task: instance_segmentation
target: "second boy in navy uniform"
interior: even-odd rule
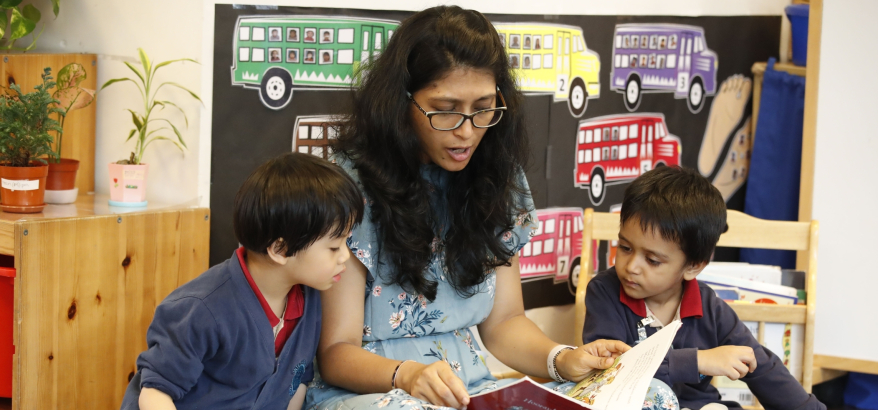
[[[633,346],[675,319],[681,319],[683,324],[655,377],[672,386],[682,408],[697,410],[713,402],[712,409],[741,408],[737,402],[721,402],[719,392],[710,384],[711,376],[723,376],[744,381],[766,409],[826,409],[813,395],[808,394],[772,352],[761,346],[729,306],[708,287],[695,279],[709,261],[720,235],[726,228],[726,208],[722,196],[707,180],[691,170],[674,167],[660,167],[637,178],[625,191],[621,212],[621,222],[615,267],[600,273],[589,283],[585,300],[587,309],[583,337],[585,343],[600,339],[617,339]]]
[[[138,371],[129,384],[121,409],[234,409],[297,410],[301,408],[307,383],[313,378],[313,365],[321,322],[320,291],[328,289],[339,280],[350,253],[345,242],[352,228],[360,222],[363,214],[363,198],[353,180],[337,166],[307,154],[290,153],[268,161],[251,174],[240,189],[235,201],[233,221],[236,238],[242,245],[231,257],[175,290],[157,307],[154,318],[147,332],[147,349],[137,360]]]

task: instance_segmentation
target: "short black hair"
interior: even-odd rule
[[[638,219],[643,230],[657,230],[664,239],[677,243],[686,256],[687,263],[692,264],[709,261],[721,234],[727,230],[725,202],[720,192],[709,181],[694,170],[675,166],[660,166],[636,178],[625,190],[621,213],[621,225],[632,219]]]
[[[247,179],[239,190],[235,198],[233,222],[235,235],[240,244],[249,251],[266,254],[269,246],[274,246],[277,240],[282,240],[276,251],[291,256],[308,247],[322,237],[328,235],[339,237],[361,222],[364,211],[364,199],[355,182],[338,166],[315,156],[299,153],[288,153],[267,161],[258,167]]]

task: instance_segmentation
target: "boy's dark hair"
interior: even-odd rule
[[[364,210],[363,197],[356,184],[343,170],[334,164],[311,155],[299,153],[287,153],[266,162],[257,168],[247,179],[237,193],[234,205],[233,225],[236,239],[249,251],[267,255],[267,249],[280,239],[282,244],[274,251],[290,256],[306,248],[322,237],[329,235],[339,237],[361,221]]]
[[[720,192],[705,178],[692,169],[678,167],[661,166],[643,174],[632,182],[625,190],[621,213],[621,224],[634,218],[638,219],[643,230],[657,230],[663,239],[677,243],[686,256],[687,263],[692,264],[709,261],[721,234],[726,231],[726,205]]]

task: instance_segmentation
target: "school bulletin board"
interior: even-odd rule
[[[625,187],[641,173],[660,165],[680,165],[697,169],[723,193],[730,209],[742,209],[752,137],[749,132],[752,64],[778,54],[781,16],[716,16],[709,17],[486,14],[498,30],[525,97],[532,156],[527,176],[543,229],[520,254],[525,309],[574,303],[571,277],[579,270],[581,211],[588,206],[600,211],[618,211]],[[327,143],[335,136],[327,123],[347,108],[352,72],[361,63],[381,53],[401,20],[414,13],[403,11],[257,6],[217,4],[215,10],[211,128],[211,265],[228,258],[237,246],[231,222],[234,195],[248,174],[264,160],[291,150],[328,157]],[[606,267],[614,252],[604,244],[597,252],[601,270]],[[736,250],[718,249],[717,260],[737,260]]]

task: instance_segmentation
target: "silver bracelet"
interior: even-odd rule
[[[576,348],[572,346],[564,345],[556,345],[550,352],[547,358],[547,366],[548,372],[551,378],[557,382],[562,383],[568,382],[568,380],[564,379],[560,374],[557,369],[557,358],[563,350],[575,350]]]

